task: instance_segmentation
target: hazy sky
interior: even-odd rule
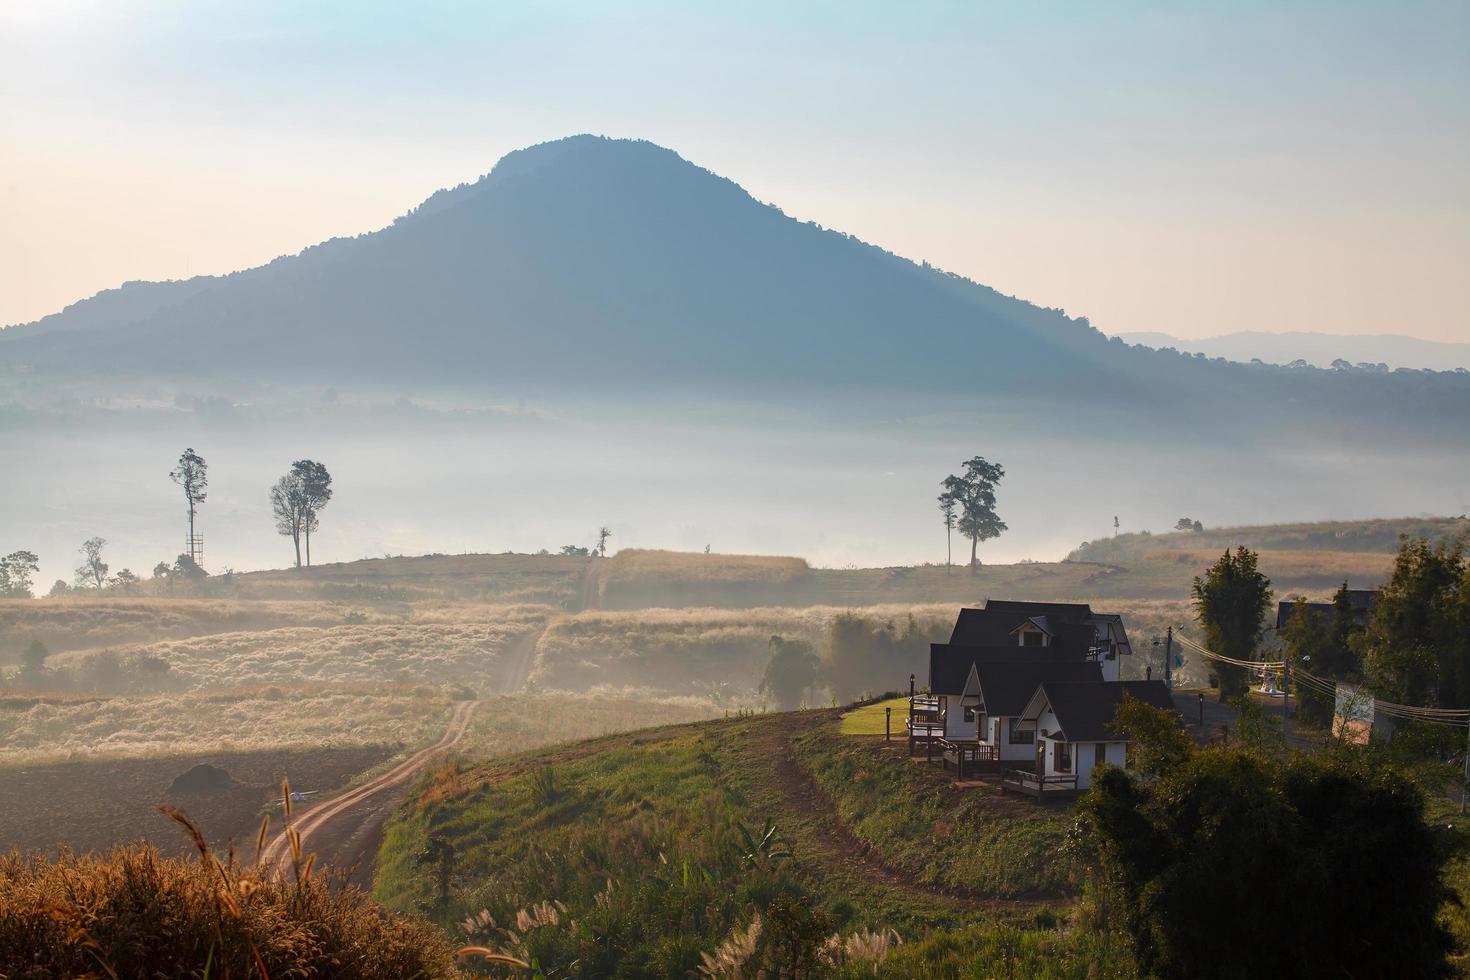
[[[0,0],[0,324],[29,320],[120,281],[233,271],[326,238],[380,227],[436,189],[479,176],[506,150],[582,131],[651,139],[735,181],[786,210],[1092,321],[1107,332],[1160,330],[1191,338],[1237,329],[1403,332],[1446,341],[1470,338],[1470,3],[1000,3],[438,3],[130,2],[123,0]]]

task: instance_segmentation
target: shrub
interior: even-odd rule
[[[1445,896],[1440,869],[1445,856],[1424,818],[1424,799],[1409,781],[1347,750],[1318,757],[1297,757],[1280,766],[1247,751],[1206,749],[1159,779],[1148,781],[1115,767],[1104,767],[1077,811],[1097,851],[1104,893],[1118,912],[1144,974],[1163,977],[1346,976],[1434,976],[1444,974],[1448,938],[1435,916]],[[1241,936],[1272,936],[1271,943],[1241,942]]]
[[[0,857],[0,975],[17,980],[70,976],[181,978],[201,976],[316,976],[392,980],[405,977],[463,978],[447,938],[423,920],[385,913],[354,888],[332,889],[320,878],[307,875],[298,883],[279,883],[250,868],[206,854],[193,861],[164,859],[148,845],[138,845],[102,855],[63,855],[55,860]]]

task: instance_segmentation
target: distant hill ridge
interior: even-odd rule
[[[1345,335],[1299,331],[1274,333],[1259,331],[1240,331],[1207,338],[1182,339],[1166,333],[1150,332],[1124,333],[1117,335],[1125,342],[1155,348],[1170,348],[1243,362],[1259,359],[1267,363],[1285,365],[1300,360],[1318,368],[1330,368],[1335,361],[1345,361],[1355,366],[1368,365],[1390,369],[1426,369],[1440,371],[1470,371],[1470,343],[1448,343],[1397,334]]]
[[[787,215],[754,199],[737,185],[648,142],[579,135],[509,153],[482,179],[434,194],[387,228],[353,238],[335,239],[242,273],[170,283],[130,283],[30,325],[0,331],[0,379],[36,387],[104,376],[112,389],[176,382],[416,384],[489,389],[509,383],[608,394],[684,390],[700,394],[778,392],[799,400],[818,390],[886,388],[916,392],[924,399],[996,400],[1050,426],[1086,423],[1103,408],[1126,417],[1199,427],[1217,416],[1234,426],[1245,411],[1269,420],[1283,411],[1391,431],[1396,416],[1412,415],[1418,433],[1459,432],[1470,413],[1470,379],[1451,375],[1361,376],[1255,368],[1128,346],[1057,310],[1045,309]]]
[[[1470,534],[1470,518],[1461,515],[1456,517],[1392,518],[1351,521],[1333,521],[1207,528],[1202,531],[1134,532],[1087,542],[1067,555],[1067,560],[1109,563],[1135,561],[1160,550],[1190,552],[1208,548],[1232,548],[1243,545],[1258,550],[1323,551],[1395,553],[1402,537],[1423,537],[1435,542]]]

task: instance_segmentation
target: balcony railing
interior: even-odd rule
[[[1051,774],[1045,775],[1018,769],[1007,769],[1002,776],[1002,790],[1013,789],[1039,798],[1049,793],[1076,793],[1078,789],[1078,778],[1076,774]]]

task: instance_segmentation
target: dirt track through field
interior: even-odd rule
[[[537,647],[545,631],[545,625],[516,641],[505,656],[495,694],[512,694],[520,692],[525,688],[535,663]]]
[[[839,882],[855,875],[872,896],[888,891],[897,901],[916,902],[937,911],[985,911],[993,914],[1012,915],[1058,904],[1056,899],[1010,899],[958,894],[927,884],[912,872],[884,862],[882,855],[856,837],[843,821],[831,801],[797,759],[791,739],[813,725],[818,713],[792,713],[770,716],[769,723],[760,727],[751,741],[751,749],[768,762],[758,788],[781,802],[770,809],[790,815],[795,821],[790,827],[801,858],[817,873]]]
[[[456,704],[444,735],[435,743],[417,752],[389,771],[330,800],[305,808],[296,806],[290,825],[300,835],[302,856],[315,851],[322,861],[352,873],[352,880],[361,883],[362,862],[371,858],[364,837],[373,838],[399,792],[441,754],[457,745],[464,737],[479,701],[464,701]],[[289,837],[284,828],[268,842],[261,855],[261,865],[270,871],[285,875],[291,871],[292,859]]]

